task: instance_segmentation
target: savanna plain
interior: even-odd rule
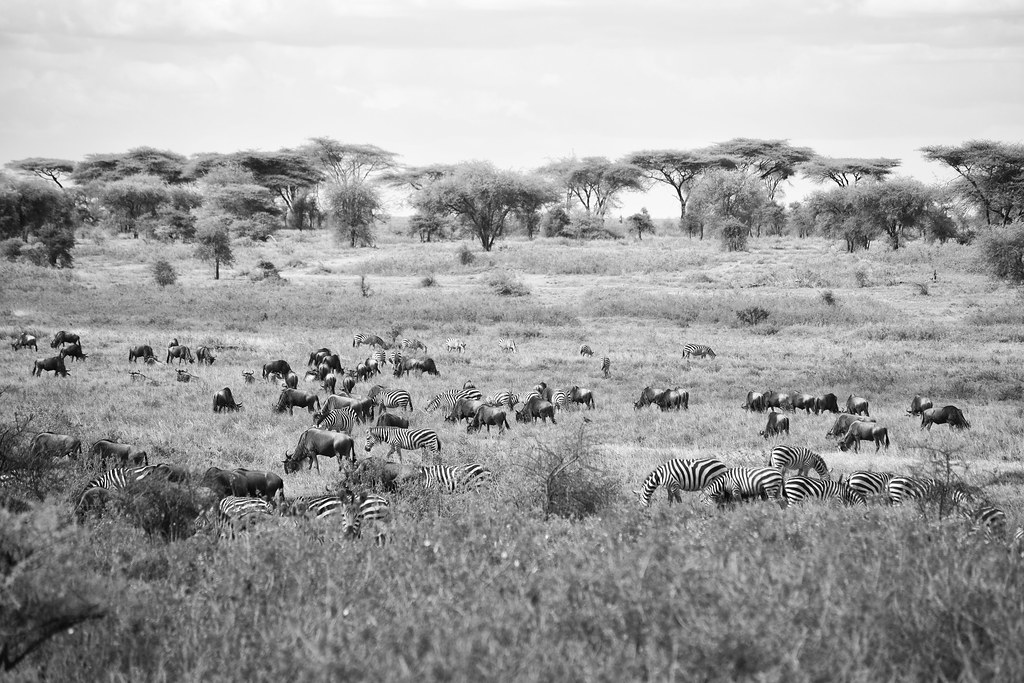
[[[311,421],[307,411],[275,413],[276,382],[242,383],[242,372],[280,358],[302,369],[310,352],[326,345],[350,368],[370,353],[351,344],[357,332],[424,340],[441,376],[381,376],[355,386],[360,395],[373,383],[411,391],[410,423],[439,432],[445,464],[480,463],[494,472],[494,482],[479,492],[443,493],[414,482],[388,494],[394,512],[386,546],[344,537],[333,518],[311,521],[272,517],[229,540],[203,519],[184,533],[164,535],[136,507],[115,503],[78,521],[73,512],[84,484],[100,470],[83,459],[58,461],[0,481],[0,564],[5,564],[4,603],[27,615],[81,608],[97,615],[49,638],[5,676],[12,681],[275,680],[1024,680],[1024,560],[1010,538],[1024,520],[1024,345],[1024,300],[1016,290],[985,275],[973,245],[915,243],[846,254],[844,245],[817,238],[754,238],[745,252],[725,253],[717,241],[666,235],[606,243],[510,239],[466,257],[460,242],[414,243],[386,233],[374,249],[341,249],[325,233],[282,231],[275,243],[236,245],[236,264],[215,281],[209,265],[193,259],[188,247],[97,235],[79,240],[73,271],[0,264],[0,410],[11,454],[40,430],[121,441],[146,448],[151,462],[172,462],[199,474],[211,466],[270,470],[285,476],[285,496],[320,494],[340,480],[337,461],[321,458],[321,469],[283,475],[282,460]],[[784,509],[768,501],[716,510],[688,491],[672,506],[662,488],[644,509],[632,492],[655,466],[671,458],[716,457],[731,465],[761,465],[779,442],[809,447],[824,457],[836,475],[861,469],[957,477],[1008,514],[1008,535],[997,537],[933,506],[842,505],[810,502]],[[470,432],[422,409],[430,398],[469,380],[486,395],[506,388],[524,395],[539,383],[590,388],[597,407],[559,411],[556,423],[513,424],[507,433]],[[764,440],[765,415],[742,409],[747,391],[771,389],[868,398],[872,416],[889,429],[891,448],[841,452],[825,434],[836,416],[790,413],[791,434]],[[214,365],[188,367],[196,380],[177,383],[172,365],[128,365],[128,346],[149,343],[160,357],[171,338],[215,351]],[[69,363],[70,377],[30,377],[33,359],[53,355],[46,343],[60,328],[80,333],[87,360]],[[915,394],[964,409],[971,430],[923,429],[906,413]],[[643,387],[687,389],[690,409],[666,412],[633,406]],[[239,413],[212,413],[212,394],[228,385],[244,407]],[[155,257],[167,258],[179,272],[178,283],[160,288],[150,270]],[[689,342],[712,346],[716,358],[685,359],[681,349]],[[39,352],[10,348],[23,330],[40,337]],[[250,277],[261,259],[276,264],[282,279]],[[768,317],[751,326],[736,314],[756,307]],[[23,647],[32,634],[3,633],[10,648]],[[448,336],[465,340],[466,353],[444,351]],[[514,338],[518,353],[499,350],[498,338]],[[497,293],[494,280],[515,284],[510,297]],[[353,431],[362,458],[365,424]],[[601,372],[600,357],[611,359],[610,377]],[[419,465],[421,454],[406,451],[405,462]]]

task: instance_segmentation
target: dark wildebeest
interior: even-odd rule
[[[282,383],[282,387],[292,389],[296,389],[298,385],[298,377],[296,373],[292,372],[288,372],[283,378]]]
[[[776,436],[784,432],[788,437],[789,433],[789,418],[781,413],[773,411],[769,413],[766,428],[758,433],[766,439]]]
[[[475,416],[478,410],[485,405],[485,401],[466,398],[457,399],[450,412],[445,418],[445,422],[459,422],[464,419],[470,423]]]
[[[297,389],[286,388],[282,390],[275,408],[276,412],[283,412],[286,408],[290,414],[293,414],[293,407],[307,408],[310,413],[320,408],[320,404],[319,397],[314,393],[297,390]]]
[[[148,345],[138,345],[130,348],[128,356],[129,362],[136,362],[140,358],[147,362],[150,359],[156,360],[152,347]]]
[[[798,410],[803,409],[808,415],[814,408],[817,397],[816,396],[804,393],[800,393],[791,396],[793,410]]]
[[[589,410],[595,408],[595,402],[591,390],[587,389],[582,389],[578,386],[574,386],[566,392],[567,399],[572,402],[578,404],[586,405]]]
[[[317,367],[326,357],[331,355],[331,350],[325,347],[323,347],[310,353],[307,364],[308,367]]]
[[[292,370],[288,362],[284,360],[276,360],[263,365],[263,378],[267,380],[272,373],[276,373],[283,377],[292,371]]]
[[[409,429],[409,423],[408,419],[391,413],[383,412],[378,416],[375,426],[384,427],[397,427],[405,429]]]
[[[855,397],[851,394],[848,398],[846,405],[846,412],[850,414],[869,416],[869,405],[867,399],[860,397]]]
[[[211,489],[221,498],[230,495],[246,497],[259,497],[272,502],[276,496],[284,500],[284,482],[280,476],[272,472],[262,472],[240,468],[233,470],[223,470],[216,467],[212,467],[207,470],[202,479],[201,484]]]
[[[400,377],[404,374],[413,370],[417,370],[423,373],[439,376],[434,360],[428,357],[422,359],[414,358],[403,358],[400,362],[396,362],[394,368],[394,373],[395,377]]]
[[[948,424],[951,429],[968,429],[971,425],[965,418],[963,412],[957,407],[953,405],[948,405],[941,408],[930,408],[923,411],[921,415],[922,419],[921,425],[923,429],[931,429],[932,424]]]
[[[62,348],[59,352],[59,356],[62,358],[70,357],[76,360],[85,360],[88,356],[83,351],[80,344],[76,342]]]
[[[298,471],[304,460],[310,460],[307,469],[311,469],[315,463],[318,472],[320,472],[318,456],[338,458],[339,470],[344,469],[344,458],[348,457],[353,465],[356,460],[353,438],[345,433],[313,428],[308,428],[300,436],[294,452],[285,454],[284,467],[285,475]]]
[[[926,410],[933,407],[933,404],[931,400],[916,394],[912,401],[910,409],[907,412],[908,416],[914,416],[921,415]]]
[[[744,407],[745,410],[756,412],[764,412],[766,409],[764,394],[750,390],[747,395]]]
[[[53,338],[50,343],[51,348],[57,348],[58,346],[62,346],[66,343],[80,343],[80,335],[61,330]]]
[[[488,405],[483,405],[477,411],[473,418],[472,423],[468,425],[467,431],[472,432],[479,431],[482,425],[486,425],[488,434],[491,426],[494,425],[498,427],[500,434],[510,427],[507,420],[505,411],[499,409]]]
[[[189,481],[191,477],[191,473],[184,467],[166,463],[159,463],[154,466],[154,470],[151,476],[160,477],[174,483],[183,483]]]
[[[31,375],[36,376],[41,376],[42,371],[54,372],[54,378],[58,375],[66,377],[70,374],[67,370],[63,358],[59,356],[55,356],[44,359],[37,359],[34,363]]]
[[[541,418],[545,423],[550,417],[552,424],[556,424],[555,417],[555,410],[552,403],[538,396],[533,396],[524,403],[518,405],[514,408],[517,421],[524,422],[536,422],[537,418]]]
[[[833,393],[829,393],[815,398],[814,405],[814,410],[815,414],[819,414],[823,412],[838,413],[840,412],[837,400],[837,396]]]
[[[853,415],[844,413],[839,415],[835,422],[826,434],[826,437],[842,437],[849,429],[850,425],[857,421],[868,422],[876,422],[875,418],[865,417],[860,417]]]
[[[327,367],[340,373],[344,371],[339,354],[329,354],[320,361],[317,365],[327,365]]]
[[[256,382],[254,376],[254,371],[243,371],[242,375],[243,377],[244,383],[249,384]]]
[[[195,359],[189,347],[181,345],[177,345],[168,347],[167,356],[165,360],[166,363],[170,363],[172,358],[178,359],[179,366],[184,361],[190,363],[194,363]]]
[[[196,359],[198,363],[203,364],[212,365],[216,359],[209,348],[205,346],[199,346],[196,352]]]
[[[385,491],[393,492],[405,481],[416,479],[420,476],[418,467],[394,462],[387,461],[379,456],[371,456],[359,461],[349,474],[348,481],[353,482],[361,486],[373,487],[379,484]]]
[[[546,382],[542,381],[538,385],[534,387],[534,391],[543,399],[550,402],[552,399],[554,391],[553,387],[548,386]]]
[[[47,432],[41,432],[32,439],[29,452],[34,456],[47,455],[55,457],[61,457],[66,455],[73,459],[78,455],[82,454],[81,440],[74,436]]]
[[[850,427],[844,436],[840,439],[838,443],[840,450],[847,451],[852,444],[854,451],[859,451],[859,442],[862,440],[870,440],[876,443],[876,453],[883,444],[888,448],[890,443],[886,428],[871,422],[855,421]]]
[[[789,395],[790,394],[778,392],[772,389],[770,389],[764,393],[764,404],[766,409],[775,408],[782,409],[784,403],[788,401]]]
[[[188,383],[194,378],[199,380],[198,376],[192,376],[187,370],[179,369],[174,370],[176,371],[176,381],[184,383]]]
[[[652,388],[648,386],[642,392],[639,399],[634,404],[634,410],[650,405],[657,405],[660,409],[663,412],[673,408],[677,410],[684,409],[688,409],[689,394],[685,391],[680,391],[678,387],[674,389],[666,389],[661,392],[655,392]]]
[[[25,347],[30,347],[34,350],[38,351],[37,342],[37,338],[34,336],[24,332],[11,344],[13,350],[18,350]]]
[[[102,465],[106,466],[107,459],[111,457],[116,459],[121,467],[126,467],[130,464],[135,466],[148,465],[148,456],[146,452],[133,446],[105,439],[101,439],[93,443],[89,451],[90,461],[94,462],[97,457]]]
[[[357,421],[362,422],[373,419],[375,414],[375,405],[372,399],[334,394],[329,397],[324,401],[321,410],[313,416],[318,422],[322,420],[324,416],[332,410],[344,407],[350,407],[355,414]]]
[[[233,395],[229,387],[225,387],[216,393],[213,399],[213,412],[232,411],[236,411],[242,409],[242,404],[234,402]]]

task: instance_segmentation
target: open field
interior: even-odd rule
[[[139,444],[156,460],[204,471],[210,465],[276,470],[311,418],[271,412],[278,389],[266,381],[244,386],[241,373],[282,357],[299,369],[312,349],[331,347],[349,368],[369,353],[351,346],[356,331],[423,339],[442,376],[382,377],[380,383],[412,392],[414,425],[438,430],[445,464],[480,462],[496,473],[487,493],[444,495],[413,487],[395,494],[389,546],[344,540],[330,524],[272,519],[237,540],[218,542],[212,529],[171,543],[150,536],[115,513],[79,526],[69,523],[76,493],[96,471],[78,463],[59,464],[48,500],[22,516],[0,509],[0,545],[42,550],[18,566],[1,589],[22,597],[38,587],[43,603],[80,596],[102,606],[106,614],[50,641],[12,672],[11,680],[443,679],[468,680],[761,680],[1024,679],[1021,556],[954,517],[939,521],[934,511],[869,504],[867,510],[815,504],[783,510],[768,503],[714,511],[689,492],[673,507],[659,489],[651,509],[640,510],[631,492],[658,463],[673,457],[718,457],[730,465],[761,465],[775,442],[807,446],[822,454],[837,474],[863,469],[932,474],[928,448],[952,453],[956,473],[1007,512],[1010,533],[1024,522],[1024,297],[980,272],[974,246],[913,244],[896,252],[879,248],[850,254],[822,239],[773,238],[753,241],[750,252],[726,254],[717,245],[670,235],[613,243],[508,240],[462,265],[458,243],[414,244],[385,234],[378,249],[338,249],[326,234],[284,233],[276,244],[236,245],[237,265],[216,282],[187,246],[108,238],[80,242],[73,272],[0,264],[0,410],[5,424],[32,415],[28,433],[45,430]],[[538,383],[592,388],[597,408],[559,412],[557,425],[514,423],[506,435],[470,434],[421,409],[432,396],[468,380],[486,395],[505,388],[524,394]],[[769,443],[758,435],[766,417],[740,409],[747,391],[771,389],[868,397],[872,415],[891,432],[891,449],[842,454],[825,434],[835,416],[791,414],[791,436]],[[544,451],[581,451],[615,492],[584,519],[544,518],[539,460]],[[139,366],[153,382],[130,381],[127,347],[150,343],[159,355],[173,336],[190,347],[214,347],[216,364],[190,368],[200,381],[178,383],[170,366]],[[9,342],[24,329],[47,341],[58,328],[80,333],[88,360],[69,364],[70,378],[29,377],[32,360],[51,355],[51,349],[13,351]],[[964,408],[972,430],[922,429],[906,411],[915,393]],[[686,388],[692,397],[687,412],[634,411],[633,402],[646,386]],[[338,479],[337,463],[321,458],[322,470],[285,476],[285,495],[318,494]],[[160,289],[148,270],[157,254],[175,263],[179,284]],[[523,297],[497,297],[487,284],[498,272],[518,280],[530,291]],[[212,414],[212,395],[226,385],[246,408],[238,414]],[[261,258],[277,265],[285,282],[253,282],[247,275]],[[688,341],[711,345],[716,359],[683,359],[681,347]],[[735,311],[753,307],[769,311],[768,320],[754,327],[740,323]],[[468,343],[466,354],[447,353],[443,341],[455,335]],[[519,353],[501,353],[497,338],[514,337]],[[611,378],[599,371],[603,355],[611,358]],[[581,342],[594,347],[594,359],[578,355]],[[359,275],[365,275],[372,295],[360,296]],[[361,458],[365,427],[353,432]]]

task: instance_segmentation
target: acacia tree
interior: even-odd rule
[[[967,141],[959,146],[936,145],[920,148],[926,159],[943,163],[955,171],[960,177],[953,189],[982,213],[987,225],[1004,225],[1024,220],[1024,145],[1004,143],[986,140]]]
[[[339,240],[348,241],[350,246],[372,246],[374,239],[373,228],[376,223],[386,218],[380,193],[372,183],[358,182],[344,185],[331,184],[326,191],[328,213],[335,226]]]
[[[735,160],[738,168],[745,173],[751,173],[759,179],[764,187],[768,201],[774,202],[780,184],[794,175],[798,165],[810,160],[815,153],[809,148],[792,146],[785,140],[767,140],[747,138],[736,138],[715,145],[710,149],[714,153],[729,156]]]
[[[921,182],[912,179],[903,178],[884,183],[871,183],[857,186],[855,206],[864,219],[880,224],[894,250],[899,249],[901,239],[907,230],[922,226],[930,216],[930,210],[933,205],[931,193]]]
[[[680,218],[685,220],[688,198],[694,186],[704,174],[713,169],[726,169],[735,167],[735,162],[731,157],[712,153],[707,150],[647,150],[632,153],[626,156],[625,162],[639,169],[644,178],[652,182],[658,182],[666,184],[673,188],[680,204]]]
[[[228,226],[232,232],[258,240],[265,240],[272,234],[280,218],[280,211],[270,190],[256,182],[251,172],[235,164],[228,164],[209,169],[199,183],[205,201],[198,213],[201,219],[220,215],[222,224]]]
[[[51,266],[70,267],[74,264],[71,252],[75,245],[74,228],[77,222],[77,211],[73,196],[37,179],[20,178],[8,180],[0,178],[0,237],[19,238],[25,243],[33,236],[40,244],[39,260],[48,262]],[[24,253],[22,248],[15,251]]]
[[[32,157],[24,159],[12,161],[6,164],[6,168],[32,174],[42,179],[53,181],[59,188],[64,189],[60,179],[69,176],[74,169],[74,162],[70,160],[38,157]]]
[[[294,215],[295,205],[299,199],[324,178],[311,159],[305,153],[295,150],[283,149],[276,152],[260,152],[254,151],[242,152],[232,155],[233,160],[245,169],[251,172],[256,183],[268,189],[285,203],[285,225],[287,226]],[[301,229],[303,221],[299,221],[297,226]]]
[[[79,185],[100,182],[105,183],[140,175],[157,177],[170,185],[188,181],[184,173],[186,161],[184,156],[168,150],[160,150],[150,147],[137,147],[124,153],[98,154],[87,155],[84,159],[76,164],[71,176]]]
[[[315,137],[302,149],[314,162],[328,179],[341,186],[365,182],[374,174],[390,171],[396,167],[397,154],[382,149],[373,145],[341,143],[329,137]]]
[[[202,260],[215,262],[215,279],[219,280],[219,272],[221,264],[228,265],[234,264],[234,256],[231,246],[231,238],[227,218],[222,215],[203,216],[199,221],[196,236],[196,255]]]
[[[161,179],[155,176],[143,175],[113,181],[105,183],[99,193],[100,202],[109,212],[123,232],[137,232],[138,221],[145,216],[156,216],[158,209],[170,201],[171,197],[168,185]]]
[[[870,179],[878,181],[886,179],[901,162],[897,159],[883,158],[835,158],[816,156],[800,165],[800,172],[805,178],[817,182],[834,181],[839,187],[846,187],[856,184],[862,179]]]
[[[551,178],[565,193],[567,209],[574,201],[579,203],[586,212],[602,220],[608,210],[617,206],[617,195],[630,190],[644,190],[643,175],[641,169],[629,163],[613,162],[604,157],[586,157],[581,159],[569,158],[554,162],[538,169],[538,173]]]
[[[646,232],[651,234],[655,234],[655,226],[646,207],[643,207],[640,212],[634,214],[628,217],[627,220],[630,226],[630,230],[637,232],[638,240],[642,241],[642,235]]]

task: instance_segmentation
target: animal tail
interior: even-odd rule
[[[890,442],[887,430],[885,430],[884,435],[884,444],[887,448],[890,446]]]

